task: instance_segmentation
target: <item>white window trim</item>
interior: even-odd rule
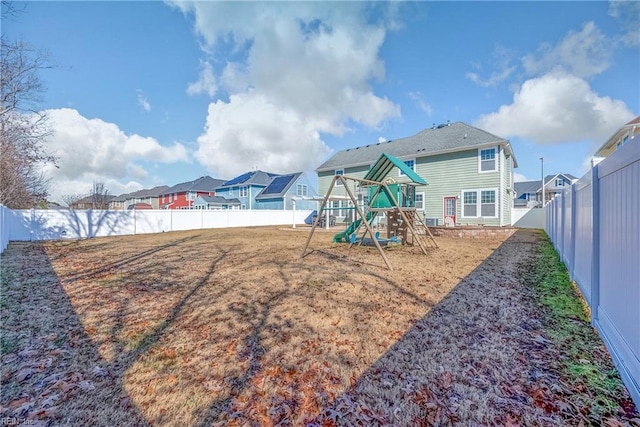
[[[249,193],[249,189],[248,186],[240,186],[238,190],[238,197],[248,197]]]
[[[416,205],[416,209],[424,212],[426,210],[425,201],[425,192],[416,192],[415,194],[416,196],[421,195],[422,197],[422,207],[420,210]]]
[[[298,183],[296,189],[296,195],[301,197],[305,197],[309,194],[308,193],[307,185],[305,184]]]
[[[334,171],[334,176],[340,175],[344,175],[344,169],[338,169]],[[336,186],[343,186],[342,181],[340,180],[336,180]],[[343,172],[340,174],[338,174],[338,172]]]
[[[402,160],[404,164],[409,161],[413,161],[413,167],[411,168],[415,173],[416,169],[416,158],[409,158],[411,159],[406,159]],[[399,168],[398,171],[398,175],[399,177],[406,176]]]
[[[494,146],[492,147],[488,147],[478,148],[478,156],[477,154],[478,162],[478,173],[482,174],[487,173],[494,173],[499,171],[499,162],[498,158],[500,153],[499,147],[498,146]],[[495,150],[495,154],[494,159],[495,169],[493,170],[482,171],[482,160],[481,155],[482,151],[487,150],[491,150],[491,149]]]
[[[501,211],[499,201],[499,192],[497,188],[482,188],[480,189],[462,189],[460,195],[461,199],[460,214],[460,218],[476,219],[479,218],[498,218]],[[481,199],[482,191],[495,191],[495,216],[485,216],[481,215],[481,205],[482,207]],[[464,193],[468,192],[475,192],[477,196],[476,199],[476,211],[478,215],[474,216],[465,216],[465,212],[464,209],[465,205],[464,198]]]

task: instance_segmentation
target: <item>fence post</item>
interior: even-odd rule
[[[593,325],[598,321],[599,293],[600,285],[599,281],[600,275],[600,187],[599,169],[598,165],[594,165],[592,169],[592,234],[592,255],[591,278],[591,321]]]
[[[570,261],[571,265],[570,274],[570,279],[573,280],[574,278],[575,268],[576,236],[576,219],[578,208],[577,210],[576,202],[577,196],[575,183],[570,186],[571,192],[571,226],[570,235],[571,257]]]

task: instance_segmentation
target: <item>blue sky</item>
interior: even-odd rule
[[[28,2],[22,14],[2,19],[2,32],[8,38],[21,38],[36,48],[46,50],[57,68],[40,73],[47,91],[37,108],[48,111],[53,132],[47,147],[59,156],[58,168],[46,167],[54,201],[68,194],[87,193],[93,181],[105,182],[112,194],[191,180],[206,174],[219,178],[230,178],[255,167],[272,172],[312,171],[336,150],[414,134],[437,123],[462,121],[511,140],[518,162],[517,179],[540,179],[540,156],[548,173],[564,172],[582,176],[593,152],[623,124],[640,113],[640,2],[226,2]]]

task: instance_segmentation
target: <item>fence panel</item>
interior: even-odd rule
[[[575,184],[576,197],[575,216],[574,220],[575,224],[574,263],[571,273],[572,278],[576,282],[588,304],[591,305],[591,268],[593,259],[592,255],[593,237],[592,221],[593,205],[591,171]]]
[[[1,242],[3,251],[11,240],[18,241],[72,239],[152,233],[209,228],[241,227],[302,224],[311,211],[307,210],[286,211],[282,210],[223,210],[219,211],[197,210],[128,210],[124,211],[102,210],[12,210],[0,205],[2,217]]]
[[[546,231],[591,308],[592,322],[610,351],[613,359],[636,405],[640,406],[640,262],[640,168],[640,140],[632,139],[573,185],[572,192],[566,193],[552,201],[547,207]]]

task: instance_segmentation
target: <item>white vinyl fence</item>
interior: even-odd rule
[[[0,233],[1,252],[5,249],[9,241],[22,241],[72,239],[139,234],[198,229],[261,226],[303,224],[305,219],[311,214],[312,210],[216,210],[128,210],[124,211],[108,210],[12,210],[0,205],[1,224]]]
[[[636,405],[640,407],[640,139],[635,138],[597,165],[569,189],[554,199],[546,208],[546,231],[591,308],[592,323],[609,349],[621,375]]]

